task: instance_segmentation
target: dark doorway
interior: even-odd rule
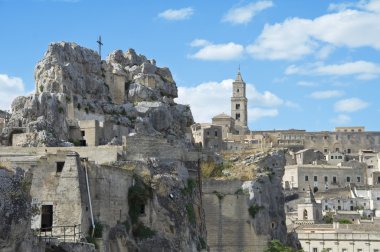
[[[42,205],[41,212],[41,231],[52,231],[53,217],[53,205]]]
[[[318,187],[314,187],[313,190],[314,193],[318,192]]]
[[[86,140],[79,140],[80,142],[80,146],[87,146]]]
[[[8,140],[8,146],[12,146],[13,144],[13,135],[15,134],[19,134],[24,133],[24,131],[20,129],[15,129],[17,130],[13,130],[10,134]]]
[[[57,173],[61,173],[63,169],[65,162],[56,162],[56,171]]]

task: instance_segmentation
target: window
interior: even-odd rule
[[[235,119],[238,120],[240,120],[240,113],[236,113]]]
[[[347,149],[347,153],[350,154],[351,153],[351,149]]]
[[[334,156],[331,156],[331,159],[334,159]]]
[[[215,137],[217,137],[218,136],[218,132],[216,130],[214,133]]]
[[[364,250],[360,249],[357,249],[357,252],[362,252]]]
[[[318,252],[318,248],[313,248],[313,252]]]
[[[239,93],[239,89],[237,89],[237,93]]]
[[[324,178],[325,183],[326,182],[328,182],[328,177],[326,175]]]
[[[342,156],[338,156],[338,159],[342,159]]]
[[[314,181],[318,181],[318,180],[317,176],[314,176]]]
[[[328,136],[324,136],[324,140],[327,140],[328,138]]]
[[[346,248],[342,248],[342,252],[347,252],[347,249]]]
[[[337,183],[336,178],[337,177],[333,176],[333,183]]]
[[[380,183],[380,176],[378,176],[377,181],[377,183]]]
[[[341,206],[338,206],[338,210],[341,210]]]
[[[355,130],[353,129],[351,129],[351,132],[355,132]]]
[[[325,206],[325,210],[328,210],[328,206],[326,204]]]
[[[305,181],[308,181],[308,176],[305,176]]]
[[[56,173],[61,173],[63,169],[65,162],[56,162]]]
[[[377,200],[380,200],[380,197],[377,197]]]
[[[339,136],[337,134],[336,136],[336,140],[339,140]]]
[[[357,177],[357,182],[360,183],[361,179],[361,177]]]
[[[379,249],[374,249],[373,252],[379,252]]]
[[[336,152],[339,152],[339,148],[336,148]]]
[[[240,104],[236,104],[235,108],[238,110],[239,108],[240,110]]]
[[[346,180],[348,182],[352,181],[351,180],[350,177],[347,177]]]
[[[354,207],[352,206],[350,206],[350,210],[353,211],[354,209]]]
[[[328,151],[328,149],[326,148],[324,148],[324,153],[327,153]]]
[[[82,138],[83,137],[85,136],[85,131],[81,131]]]
[[[206,130],[206,134],[208,137],[210,132],[208,130],[207,132]]]

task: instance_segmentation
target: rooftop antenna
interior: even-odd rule
[[[99,48],[99,52],[98,52],[101,59],[101,46],[103,45],[100,34],[99,36],[99,39],[97,41]]]

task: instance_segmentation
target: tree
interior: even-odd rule
[[[268,248],[263,252],[303,252],[303,250],[299,250],[299,251],[293,249],[293,248],[283,245],[280,241],[276,240],[273,240],[268,243]]]

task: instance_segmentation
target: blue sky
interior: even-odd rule
[[[104,42],[103,57],[114,50],[133,48],[138,52],[156,60],[158,66],[166,66],[170,68],[179,88],[179,97],[176,102],[190,104],[196,121],[207,122],[212,116],[224,112],[230,114],[231,81],[235,78],[239,64],[243,78],[248,85],[249,111],[248,121],[251,130],[280,129],[332,130],[336,126],[356,125],[366,126],[368,130],[379,130],[380,103],[379,94],[380,64],[379,60],[380,40],[380,1],[305,1],[300,0],[230,1],[173,1],[167,0],[133,1],[53,0],[0,0],[0,108],[7,109],[13,97],[33,92],[34,86],[34,66],[42,57],[50,42],[69,41],[97,50],[96,38],[101,34]]]

